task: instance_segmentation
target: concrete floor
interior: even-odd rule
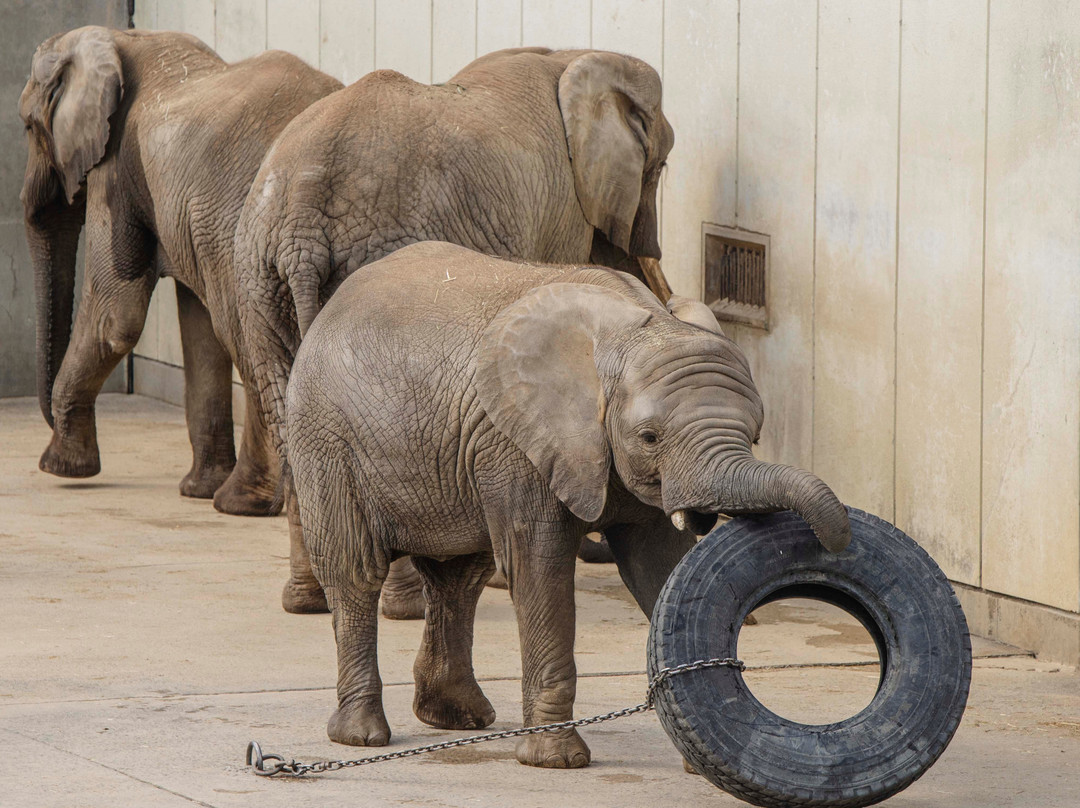
[[[215,512],[209,502],[181,499],[176,488],[190,461],[182,410],[144,398],[110,394],[98,402],[103,473],[90,481],[65,481],[37,471],[37,460],[50,435],[34,400],[0,400],[0,725],[0,806],[76,808],[82,806],[325,806],[338,804],[444,806],[567,806],[743,805],[699,777],[683,773],[679,756],[651,713],[584,730],[595,760],[588,769],[568,772],[529,769],[514,762],[512,740],[298,780],[261,780],[243,768],[243,754],[248,740],[257,738],[266,750],[302,760],[361,757],[368,751],[334,745],[324,733],[334,703],[335,659],[329,616],[287,616],[277,601],[287,568],[285,520],[228,517]],[[955,739],[938,764],[889,806],[1076,806],[1080,803],[1080,675],[1010,647],[979,640],[969,710]],[[791,718],[814,721],[850,715],[870,700],[876,679],[869,636],[844,613],[803,601],[784,601],[761,610],[761,624],[744,629],[739,654],[751,667],[828,661],[833,666],[747,671],[747,681],[762,701]],[[641,701],[647,621],[631,602],[613,567],[579,565],[577,662],[581,674],[577,715],[590,715]],[[520,724],[519,657],[512,610],[506,592],[488,589],[482,599],[476,633],[475,670],[498,713],[496,730]],[[381,621],[380,659],[394,750],[458,736],[419,723],[411,714],[411,663],[422,625]]]

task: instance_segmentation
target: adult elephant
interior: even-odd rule
[[[377,71],[313,105],[287,127],[266,157],[253,184],[237,228],[236,268],[239,276],[244,353],[259,393],[265,418],[287,474],[284,409],[287,380],[300,340],[324,302],[351,272],[410,243],[438,239],[497,256],[557,263],[599,263],[635,270],[633,259],[659,260],[655,191],[674,137],[661,108],[661,81],[654,69],[636,58],[600,51],[554,51],[526,48],[499,51],[476,60],[443,85],[423,86],[393,71]],[[295,503],[289,501],[292,571],[282,603],[291,612],[324,611],[326,599],[311,572]],[[391,586],[397,588],[406,562],[399,562]]]
[[[277,462],[250,396],[238,463],[233,448],[231,356],[239,326],[232,261],[234,229],[247,192],[270,143],[297,113],[342,85],[287,53],[272,52],[229,66],[200,40],[184,34],[85,27],[52,37],[38,47],[19,103],[30,146],[22,194],[27,238],[36,274],[39,402],[54,434],[39,463],[43,471],[66,477],[89,477],[100,472],[94,404],[102,383],[141,335],[153,287],[161,275],[175,278],[185,370],[187,420],[194,460],[180,487],[185,496],[214,498],[219,511],[252,514],[272,512],[276,500]],[[86,272],[81,303],[72,331],[76,247],[83,224],[86,228]]]

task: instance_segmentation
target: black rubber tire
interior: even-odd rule
[[[806,522],[792,512],[736,519],[716,529],[685,556],[670,576],[657,601],[652,618],[648,650],[650,679],[661,669],[702,659],[735,657],[742,620],[759,605],[788,597],[808,597],[839,605],[860,620],[877,642],[882,671],[877,695],[861,712],[840,722],[813,726],[796,723],[772,713],[753,696],[737,668],[712,668],[672,675],[656,688],[656,710],[667,735],[695,769],[719,787],[744,800],[761,806],[824,806],[844,808],[874,804],[908,787],[939,758],[959,725],[966,703],[971,677],[971,646],[966,621],[951,585],[927,553],[899,529],[874,516],[849,508],[853,539],[847,550],[833,555],[820,546]]]

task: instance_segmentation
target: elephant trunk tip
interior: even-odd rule
[[[846,507],[824,483],[804,472],[808,484],[803,491],[804,496],[796,496],[795,509],[809,523],[820,544],[831,553],[840,553],[848,547],[852,539],[851,526]]]
[[[850,544],[852,537],[850,523],[845,511],[840,520],[842,524],[826,526],[820,525],[814,525],[813,529],[816,537],[823,547],[831,553],[839,553],[846,549]]]

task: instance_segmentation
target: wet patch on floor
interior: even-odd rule
[[[809,637],[806,641],[808,645],[821,648],[827,648],[840,646],[853,647],[858,647],[860,653],[867,652],[876,657],[877,652],[872,638],[862,625],[855,622],[850,623],[826,623],[821,626],[837,633],[833,634],[822,634]]]
[[[599,779],[605,782],[617,784],[639,783],[644,782],[643,776],[627,773],[602,774]]]
[[[444,750],[430,753],[419,758],[421,762],[429,763],[465,764],[504,760],[516,760],[513,750],[481,749],[462,747],[463,748]]]

